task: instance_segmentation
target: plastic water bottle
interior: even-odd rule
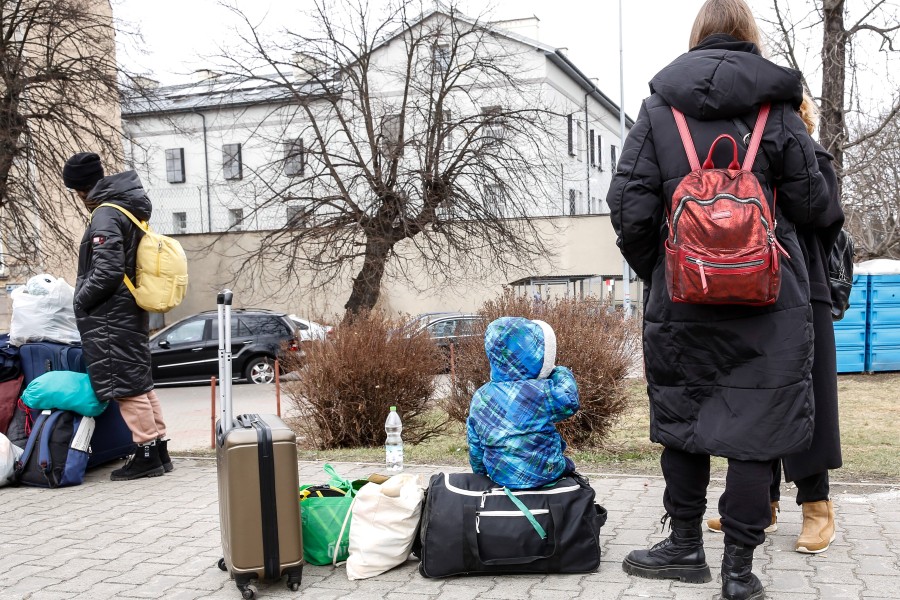
[[[398,472],[403,470],[403,444],[401,436],[402,424],[400,417],[396,411],[396,406],[391,406],[390,411],[385,423],[386,439],[385,445],[386,463],[386,470],[393,472]]]

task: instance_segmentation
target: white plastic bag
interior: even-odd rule
[[[349,557],[346,564],[347,575],[350,580],[363,579],[379,575],[405,562],[410,554],[420,519],[424,497],[424,483],[420,475],[400,474],[392,477],[382,484],[369,483],[362,487],[355,497],[351,510],[352,515],[349,539]]]
[[[30,341],[51,341],[69,344],[80,342],[80,336],[77,330],[73,306],[74,288],[61,278],[57,279],[46,275],[42,275],[32,279],[27,286],[14,289],[11,293],[12,305],[12,316],[10,326],[10,344],[18,346]],[[36,285],[47,292],[43,294],[29,294],[29,288],[36,289]]]
[[[15,462],[22,455],[24,451],[16,445],[12,444],[4,434],[0,433],[0,487],[7,485],[9,482],[9,477],[13,475]]]

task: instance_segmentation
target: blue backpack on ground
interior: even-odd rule
[[[89,457],[87,448],[90,438],[87,432],[81,432],[87,436],[87,441],[77,439],[79,428],[85,420],[92,420],[70,411],[43,411],[34,423],[22,456],[16,461],[13,479],[15,483],[36,487],[53,488],[78,485],[82,484]],[[83,423],[89,429],[90,423]]]

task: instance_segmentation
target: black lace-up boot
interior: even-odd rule
[[[725,543],[721,574],[722,584],[722,600],[761,600],[765,598],[764,589],[759,579],[751,572],[754,548]]]
[[[159,457],[166,474],[174,470],[173,464],[167,450],[168,439],[158,438],[156,442],[158,447]]]
[[[710,570],[706,562],[702,539],[701,518],[685,521],[673,518],[669,521],[671,530],[670,536],[647,550],[636,550],[629,553],[622,563],[623,569],[628,574],[651,579],[675,579],[689,583],[705,583],[712,580]],[[665,515],[662,520],[663,526],[669,517]]]
[[[154,477],[163,475],[165,471],[159,457],[158,447],[154,441],[144,444],[138,444],[135,454],[128,458],[124,467],[116,470],[111,473],[111,481],[124,481],[136,479],[144,477]]]

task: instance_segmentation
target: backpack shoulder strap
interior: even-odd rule
[[[50,415],[49,411],[42,411],[32,428],[30,433],[23,453],[16,462],[14,468],[16,473],[20,474],[29,460],[34,450],[35,445],[42,430]]]
[[[760,146],[761,140],[770,110],[770,103],[765,103],[760,108],[756,123],[754,127],[742,167],[742,170],[751,171],[755,161]]]
[[[139,220],[129,211],[123,207],[116,204],[108,203],[101,203],[92,213],[92,217],[94,212],[98,209],[104,207],[110,207],[115,209],[121,212],[127,217],[140,229],[145,232],[148,230],[148,226],[146,223]]]
[[[696,150],[696,148],[691,136],[686,120],[683,114],[673,106],[671,108],[682,142],[690,164],[692,171],[700,170],[701,166]]]

